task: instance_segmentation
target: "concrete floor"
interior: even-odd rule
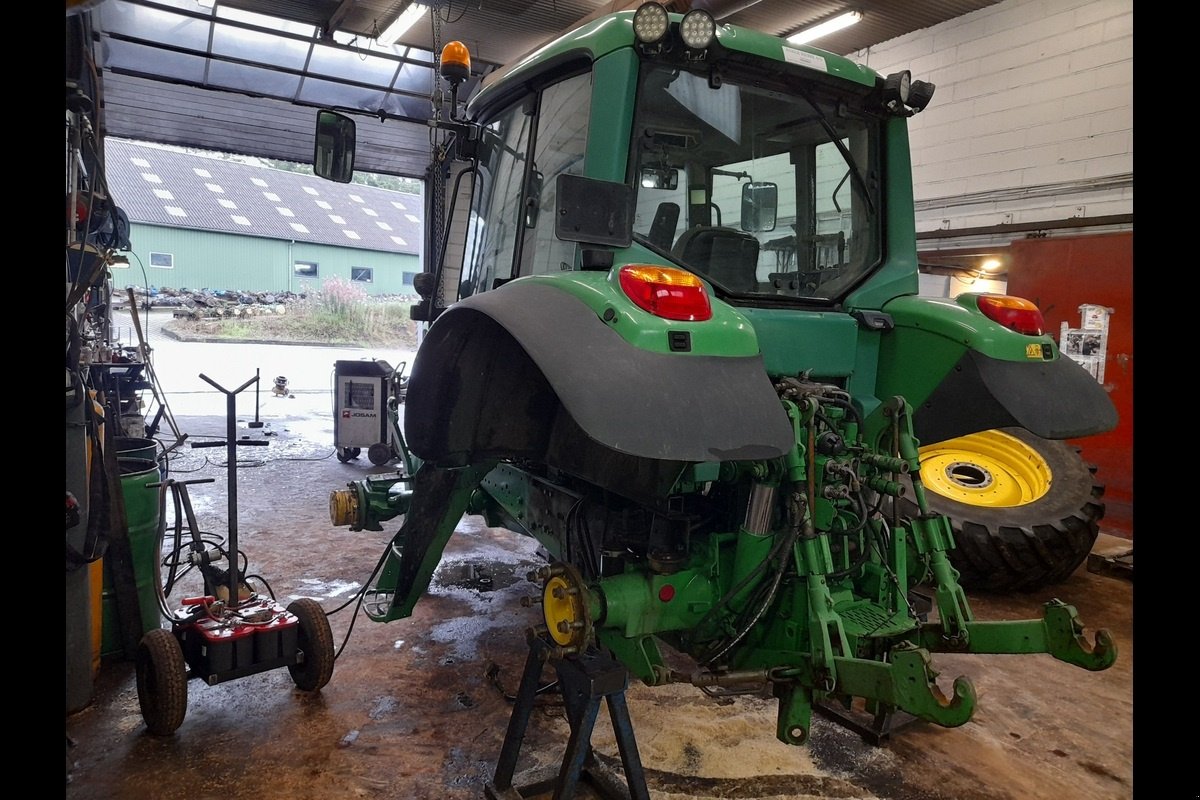
[[[238,469],[238,532],[252,572],[264,576],[279,601],[315,597],[328,612],[339,654],[331,682],[316,694],[301,693],[283,668],[213,686],[191,680],[185,722],[170,738],[149,735],[140,714],[132,662],[106,658],[96,677],[89,706],[67,717],[67,800],[309,800],[368,797],[425,800],[482,797],[501,747],[525,657],[524,629],[539,622],[540,610],[522,607],[519,599],[537,592],[522,576],[539,561],[533,543],[466,516],[451,541],[432,586],[410,619],[380,625],[344,606],[367,579],[397,526],[385,523],[383,532],[352,532],[329,523],[329,493],[373,472],[387,472],[363,458],[343,465],[334,458],[329,403],[316,386],[311,397],[263,399],[263,430],[246,430],[254,405],[239,404],[239,434],[268,433],[269,447],[248,449]],[[1040,605],[1052,596],[1075,605],[1088,629],[1109,628],[1121,650],[1116,665],[1105,672],[1089,673],[1045,656],[934,656],[946,687],[959,674],[972,678],[980,700],[973,720],[954,730],[919,722],[898,732],[882,747],[869,746],[849,730],[817,717],[808,746],[788,747],[774,738],[776,702],[757,696],[714,699],[691,687],[631,685],[626,696],[651,798],[880,798],[884,800],[1115,800],[1133,797],[1133,639],[1131,578],[1080,571],[1062,584],[1033,596],[970,597],[978,620],[1040,617]],[[227,529],[224,449],[182,451],[172,466],[174,478],[215,477],[217,482],[190,488],[202,529],[223,537]],[[555,697],[541,694],[522,752],[518,781],[559,762],[570,731]],[[225,435],[220,396],[209,396],[207,408],[197,397],[174,404],[180,426],[194,439]],[[617,751],[610,722],[603,711],[592,740],[601,761],[615,761]],[[228,374],[227,350],[206,368],[214,379],[233,388],[250,375]],[[1129,543],[1102,536],[1097,548],[1119,549]],[[172,594],[172,601],[197,591],[199,578]],[[327,377],[333,362],[321,353],[318,371]],[[182,371],[206,371],[192,356]],[[265,377],[284,372],[263,362]]]

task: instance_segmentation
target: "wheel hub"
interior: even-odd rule
[[[944,473],[947,480],[966,489],[985,489],[994,482],[994,477],[990,471],[981,465],[969,462],[959,461],[950,462],[945,468]]]
[[[549,634],[555,643],[563,647],[582,647],[592,635],[592,623],[587,605],[585,583],[577,571],[567,564],[559,563],[539,571],[538,577],[543,577],[542,606],[545,623]]]

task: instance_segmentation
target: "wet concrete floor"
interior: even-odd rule
[[[542,562],[533,543],[468,516],[459,524],[431,587],[411,618],[385,624],[369,621],[350,601],[368,578],[398,525],[385,522],[383,532],[352,532],[329,522],[329,494],[354,480],[396,468],[372,466],[364,456],[344,464],[335,459],[328,400],[320,397],[308,411],[275,397],[262,416],[264,428],[247,429],[254,407],[242,405],[238,434],[269,439],[270,445],[239,451],[237,528],[250,571],[263,577],[280,603],[311,596],[329,613],[337,654],[332,680],[318,693],[299,692],[285,667],[212,686],[189,681],[186,717],[173,736],[150,736],[139,711],[133,664],[116,655],[102,660],[88,706],[67,716],[67,800],[338,800],[345,797],[426,800],[480,798],[495,769],[527,651],[523,631],[539,622],[540,610],[519,602],[538,593],[523,575]],[[971,596],[978,620],[1040,617],[1041,604],[1053,596],[1075,605],[1088,628],[1108,627],[1121,649],[1116,666],[1092,674],[1045,656],[934,655],[945,688],[957,674],[970,676],[978,692],[978,710],[967,724],[951,730],[919,722],[899,730],[879,748],[840,725],[815,716],[810,744],[792,748],[774,739],[776,701],[754,695],[714,698],[688,686],[649,687],[633,682],[627,693],[629,712],[652,799],[729,798],[878,798],[885,800],[1122,800],[1133,796],[1133,640],[1131,579],[1089,573],[1082,568],[1064,584],[1035,595]],[[189,487],[202,530],[223,538],[227,530],[225,450],[181,448],[171,465],[173,478],[214,477],[214,483]],[[553,691],[540,695],[521,753],[517,783],[558,767],[570,730]],[[179,415],[177,421],[193,440],[225,435],[219,406],[208,413]],[[603,710],[592,741],[602,764],[619,764],[611,722]],[[189,576],[168,598],[175,601],[199,591],[199,576]]]

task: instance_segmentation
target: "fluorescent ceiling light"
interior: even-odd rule
[[[850,11],[800,31],[788,37],[787,41],[792,44],[801,44],[810,42],[859,22],[862,18],[862,13],[858,11]]]
[[[427,12],[427,6],[412,2],[375,40],[382,45],[392,45],[402,36]]]

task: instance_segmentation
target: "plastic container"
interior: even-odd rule
[[[161,557],[158,535],[159,518],[158,488],[147,488],[145,484],[160,481],[157,461],[146,459],[134,459],[121,457],[118,461],[121,473],[121,485],[125,506],[129,542],[139,605],[141,626],[135,637],[139,641],[146,631],[160,627],[162,619],[158,601],[159,592],[157,563]],[[105,557],[102,597],[102,635],[101,654],[105,656],[123,652],[118,624],[116,597],[109,557]]]

